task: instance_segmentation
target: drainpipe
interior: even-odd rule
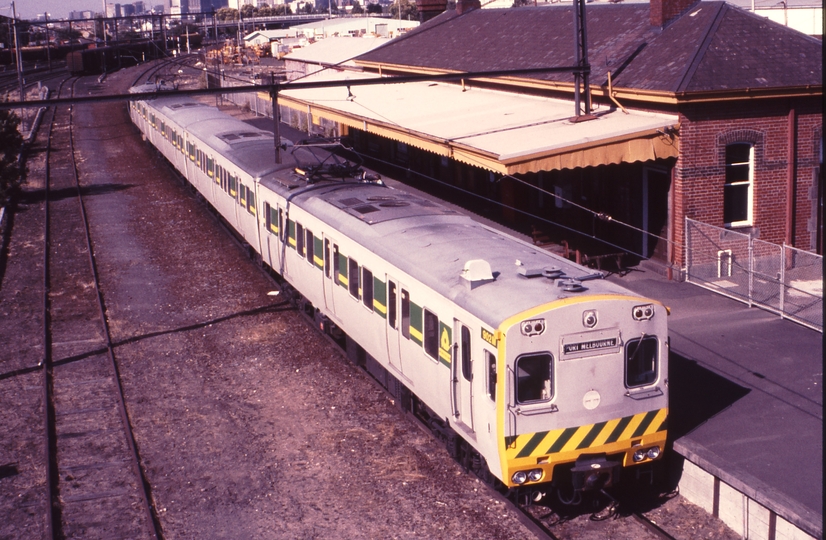
[[[796,137],[796,116],[795,109],[791,107],[788,117],[788,143],[786,201],[786,226],[785,243],[790,246],[794,246],[794,238],[795,180],[796,174],[795,159]]]

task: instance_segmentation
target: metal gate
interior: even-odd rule
[[[785,245],[779,245],[752,238],[749,235],[710,225],[686,218],[686,279],[690,282],[737,300],[766,309],[823,333],[823,277],[822,256]]]

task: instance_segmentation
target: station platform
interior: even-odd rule
[[[748,306],[689,283],[668,280],[651,267],[640,266],[623,275],[616,274],[607,278],[670,307],[669,330],[671,347],[669,385],[671,402],[669,425],[674,451],[684,460],[676,465],[681,495],[716,516],[745,538],[776,539],[823,538],[823,431],[823,335],[769,312]]]
[[[669,436],[672,442],[670,472],[683,497],[719,518],[743,538],[769,540],[823,539],[823,501],[823,334],[765,311],[744,304],[689,283],[666,279],[664,270],[647,261],[640,266],[606,278],[669,307],[670,360],[669,387],[670,393]],[[477,214],[470,214],[477,220],[529,242],[533,239]],[[246,116],[245,120],[261,129],[272,131],[272,118]],[[386,177],[385,183],[430,199],[436,197]],[[307,135],[282,124],[281,136],[297,141]]]

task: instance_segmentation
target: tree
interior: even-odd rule
[[[241,7],[240,12],[241,16],[246,19],[254,17],[255,9],[251,4],[246,4]]]
[[[415,2],[411,2],[408,0],[396,0],[390,7],[390,14],[392,19],[413,20],[418,20],[418,14]]]
[[[360,14],[364,13],[364,11],[360,4],[357,0],[353,0],[352,8],[351,13],[354,14]]]
[[[18,129],[20,119],[10,110],[0,110],[0,150],[0,185],[0,204],[5,203],[8,199],[12,190],[18,186],[22,171],[18,165],[17,159],[23,142],[22,137]]]
[[[274,10],[268,5],[264,4],[258,8],[258,11],[257,16],[260,17],[269,17],[275,15]]]
[[[233,8],[223,7],[216,11],[216,18],[221,21],[229,21],[238,19],[238,10]]]
[[[366,7],[366,10],[368,14],[380,14],[384,11],[383,10],[382,6],[378,3],[368,3]]]

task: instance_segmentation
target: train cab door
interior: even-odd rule
[[[451,387],[453,414],[457,423],[471,433],[474,431],[472,403],[473,403],[472,387],[473,373],[473,363],[471,341],[471,332],[468,326],[454,318],[454,334],[456,341],[453,345],[453,357],[451,363]]]
[[[401,296],[403,290],[399,281],[391,276],[387,274],[387,310],[386,329],[387,337],[388,357],[390,364],[394,367],[401,373],[403,372],[402,367],[401,349],[402,339],[402,324],[404,320],[402,316],[401,305]]]

